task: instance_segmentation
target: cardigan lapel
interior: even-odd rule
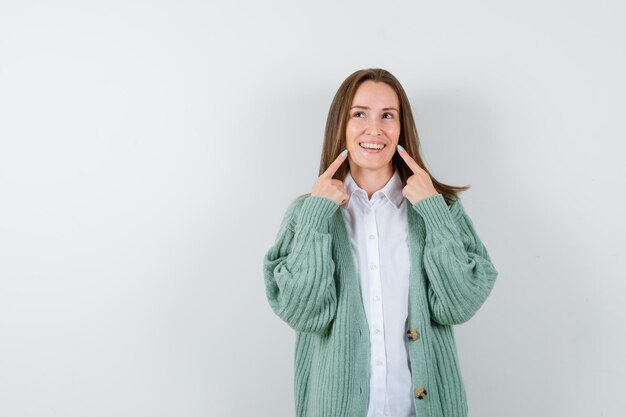
[[[339,267],[344,274],[350,277],[356,281],[349,284],[355,284],[360,292],[360,282],[358,278],[356,258],[353,252],[349,234],[346,225],[342,209],[337,209],[331,219],[331,229],[333,236],[333,250],[334,258],[340,262]],[[363,306],[362,301],[360,306]]]
[[[427,278],[424,271],[423,262],[423,256],[425,243],[426,231],[424,220],[413,207],[409,200],[405,198],[404,203],[406,208],[407,218],[407,236],[410,258],[410,274],[409,297],[409,318],[415,320],[425,320],[426,313],[428,313],[428,308],[423,308],[418,311],[418,307],[422,306],[427,306]]]
[[[352,323],[359,326],[364,333],[364,337],[369,341],[369,329],[361,293],[361,285],[358,273],[355,254],[353,252],[349,234],[347,228],[342,209],[337,209],[331,218],[331,232],[333,236],[333,259],[337,262],[336,266],[337,276],[340,282],[335,283],[338,291],[338,297],[347,299],[352,309],[357,309],[355,317],[360,323]]]

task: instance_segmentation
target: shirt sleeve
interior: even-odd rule
[[[428,290],[428,299],[431,317],[435,322],[448,325],[464,323],[470,319],[483,304],[493,288],[498,273],[476,231],[472,222],[458,198],[449,207],[440,193],[414,203],[413,207],[424,219],[426,231],[425,244],[423,257],[424,267],[429,281]]]
[[[297,198],[289,207],[283,219],[274,244],[265,254],[263,264],[266,295],[272,310],[294,330],[320,334],[325,332],[335,316],[337,305],[336,287],[334,278],[335,264],[332,258],[332,237],[328,229],[330,217],[340,207],[337,203],[324,197],[305,195]]]

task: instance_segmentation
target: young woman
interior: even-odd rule
[[[267,299],[274,312],[296,331],[294,394],[297,417],[370,417],[389,416],[466,417],[468,410],[466,394],[459,366],[452,325],[468,321],[483,304],[493,287],[498,274],[457,194],[470,187],[456,187],[440,183],[429,174],[419,154],[419,141],[408,99],[398,80],[384,69],[368,69],[354,72],[339,87],[328,114],[319,175],[310,193],[298,196],[287,209],[274,244],[264,256],[264,275]]]

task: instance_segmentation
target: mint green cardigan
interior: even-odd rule
[[[369,329],[361,298],[360,286],[349,237],[340,206],[330,199],[305,194],[296,198],[287,209],[274,244],[264,256],[264,278],[267,299],[273,311],[296,332],[294,393],[296,417],[365,417],[368,409],[370,360]],[[493,288],[498,273],[458,197],[448,206],[440,193],[412,204],[405,198],[410,259],[410,276],[407,330],[411,335],[407,341],[416,417],[466,417],[468,410],[466,394],[457,356],[453,327],[470,319],[483,304]]]

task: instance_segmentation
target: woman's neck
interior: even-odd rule
[[[386,185],[393,175],[394,171],[392,163],[382,168],[376,170],[372,170],[360,167],[350,161],[350,172],[356,184],[366,192],[368,196],[368,200],[372,198],[373,193],[381,189]]]

